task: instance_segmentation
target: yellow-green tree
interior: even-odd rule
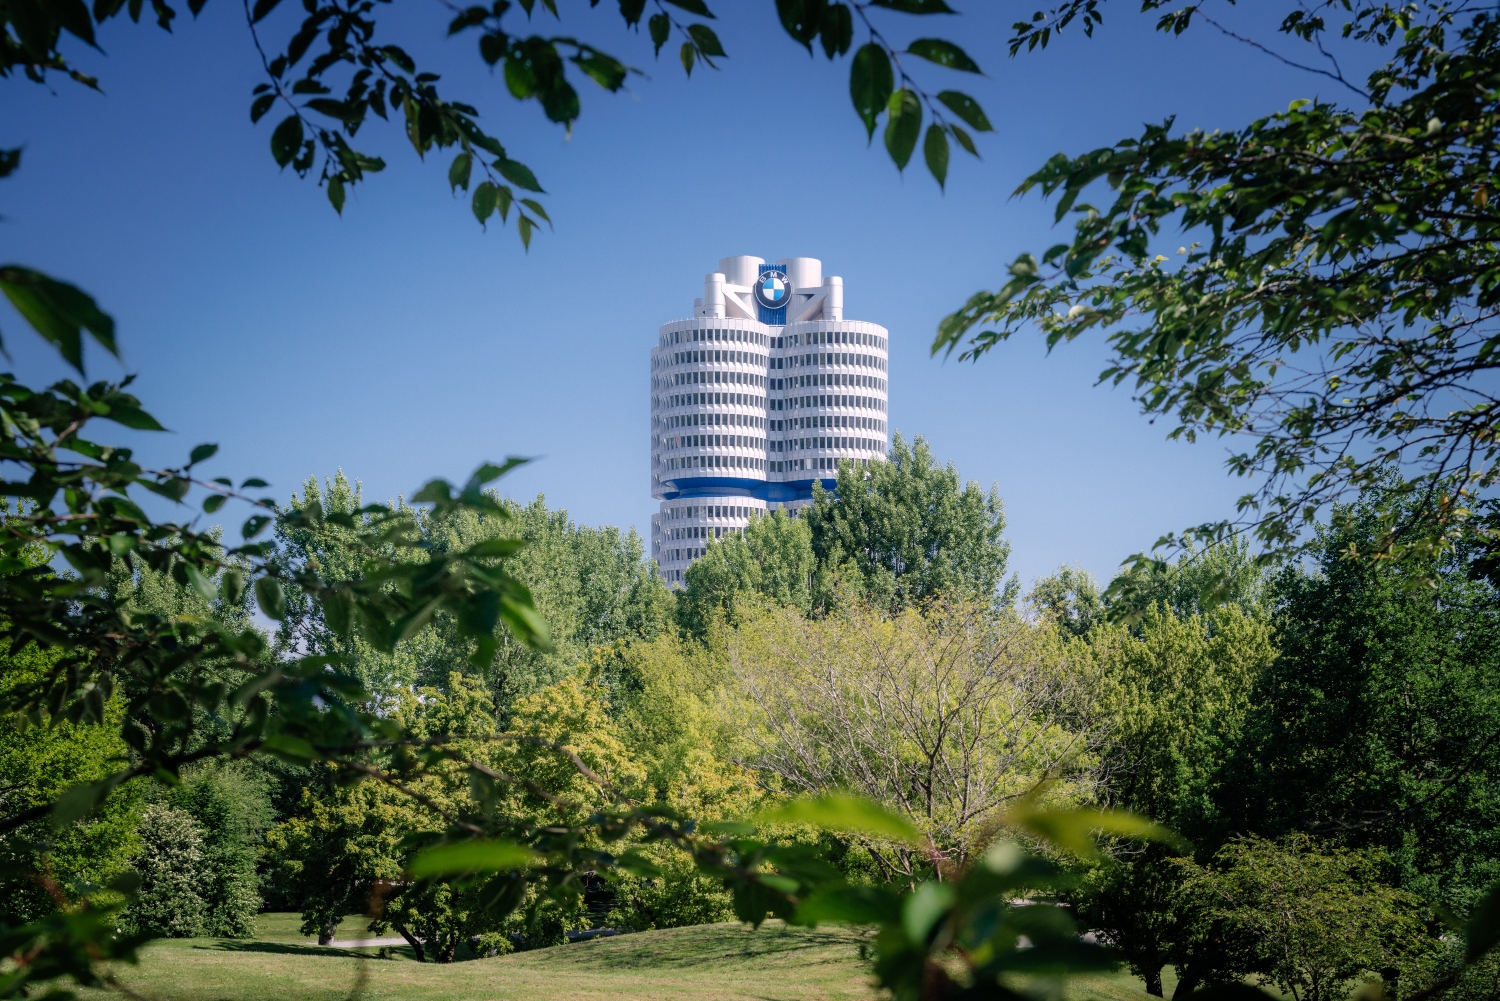
[[[1076,657],[1049,624],[1033,624],[1011,613],[996,614],[989,602],[943,602],[890,615],[866,606],[851,607],[814,621],[793,610],[770,610],[744,623],[725,639],[726,654],[737,690],[725,710],[740,721],[746,763],[777,779],[786,791],[823,793],[849,789],[905,813],[931,840],[936,856],[960,866],[983,847],[1004,807],[1047,782],[1048,796],[1067,799],[1092,794],[1094,729],[1089,656]],[[867,847],[889,878],[909,879],[924,860],[907,847],[884,848],[871,842]]]

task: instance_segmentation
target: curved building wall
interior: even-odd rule
[[[751,517],[779,508],[795,510],[809,503],[816,479],[832,491],[840,460],[862,463],[885,459],[888,439],[888,331],[876,324],[842,318],[842,279],[822,276],[819,260],[789,257],[771,265],[754,256],[722,259],[719,271],[705,276],[704,297],[695,301],[693,318],[663,324],[651,356],[651,490],[662,503],[652,525],[652,552],[667,583],[680,584],[686,567],[703,553],[709,539],[745,529]]]

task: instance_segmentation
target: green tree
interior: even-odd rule
[[[793,609],[770,609],[748,620],[724,640],[736,690],[723,706],[740,731],[745,761],[785,789],[823,794],[851,789],[906,816],[929,840],[926,854],[872,841],[867,848],[888,879],[908,880],[933,863],[961,868],[982,852],[1004,811],[1045,783],[1054,802],[1078,801],[1092,792],[1092,676],[1069,659],[1055,632],[971,599],[890,613],[879,607],[853,606],[812,621]]]
[[[951,592],[1007,605],[1013,601],[1019,584],[1004,579],[1011,548],[1003,535],[1005,524],[1003,505],[995,486],[985,493],[974,480],[964,485],[952,463],[940,468],[924,438],[918,435],[909,446],[897,432],[887,462],[840,466],[835,492],[829,493],[815,480],[813,502],[806,512],[814,553],[823,572],[838,571],[847,561],[855,568],[867,598],[898,609]]]
[[[1496,792],[1500,766],[1500,630],[1494,585],[1469,575],[1463,554],[1432,561],[1355,561],[1345,556],[1382,532],[1380,511],[1353,510],[1342,528],[1320,532],[1317,563],[1287,568],[1275,582],[1279,598],[1275,624],[1280,654],[1253,690],[1243,739],[1225,767],[1216,800],[1226,829],[1278,837],[1301,830],[1338,836],[1349,845],[1383,849],[1393,860],[1403,887],[1464,914],[1500,875],[1500,798]]]
[[[48,881],[68,894],[82,893],[86,887],[102,887],[129,870],[138,848],[137,819],[141,795],[139,784],[127,787],[91,815],[66,824],[54,824],[44,809],[71,787],[104,779],[128,756],[128,746],[119,734],[126,707],[118,695],[104,704],[101,722],[36,722],[14,712],[0,717],[0,803],[8,816],[42,807],[41,815],[0,835],[0,923],[14,926],[43,917],[57,906],[47,887]],[[0,695],[14,698],[16,688],[45,677],[58,660],[58,654],[30,645],[4,658],[0,678]]]
[[[1415,967],[1436,946],[1425,933],[1423,904],[1417,896],[1389,886],[1381,879],[1379,858],[1334,846],[1319,846],[1303,835],[1274,842],[1251,837],[1228,843],[1216,854],[1211,865],[1195,869],[1184,887],[1190,907],[1221,923],[1226,934],[1237,940],[1237,950],[1248,962],[1242,973],[1258,973],[1262,981],[1298,1001],[1337,1001],[1347,996],[1351,982],[1362,975],[1383,973],[1388,980],[1397,981],[1401,967]]]
[[[203,935],[244,939],[254,933],[254,919],[262,904],[259,891],[258,858],[264,832],[274,818],[264,777],[235,762],[194,769],[168,798],[172,805],[193,818],[201,830],[203,874],[198,891],[204,902]]]
[[[430,518],[418,511],[410,512],[423,547],[432,552],[454,552],[493,542],[520,542],[509,566],[549,625],[550,646],[545,650],[516,639],[498,623],[490,630],[496,654],[486,669],[498,711],[503,715],[514,700],[562,679],[583,663],[592,647],[627,637],[655,635],[666,623],[672,602],[636,532],[576,525],[564,511],[549,511],[542,496],[524,505],[494,495],[495,512],[456,512],[445,518]],[[471,671],[476,641],[463,635],[451,616],[434,616],[434,628],[397,644],[390,652],[380,650],[360,636],[340,637],[309,601],[293,599],[278,638],[282,648],[302,647],[337,654],[349,663],[369,693],[386,697],[414,684],[444,687],[453,672]],[[364,570],[357,552],[345,542],[354,532],[290,525],[280,532],[278,562],[285,567],[307,568],[328,584],[358,579]],[[364,504],[360,489],[340,472],[320,485],[311,478],[289,505],[294,510],[319,511],[353,519]]]
[[[1271,629],[1265,618],[1248,616],[1237,606],[1225,605],[1204,616],[1180,616],[1158,603],[1132,629],[1120,624],[1100,624],[1089,635],[1089,645],[1098,662],[1104,786],[1109,803],[1147,816],[1186,834],[1209,854],[1218,842],[1202,843],[1217,819],[1213,799],[1224,764],[1238,748],[1253,686],[1274,658]],[[1073,898],[1082,922],[1108,936],[1151,995],[1162,996],[1162,967],[1176,962],[1180,997],[1215,975],[1221,958],[1186,919],[1180,898],[1183,873],[1175,849],[1156,844],[1111,855],[1087,872]]]
[[[1075,636],[1087,636],[1096,625],[1106,620],[1107,608],[1093,575],[1079,567],[1062,565],[1055,574],[1036,580],[1026,598],[1036,613],[1054,622],[1062,632]]]
[[[1133,562],[1112,580],[1107,592],[1110,615],[1134,621],[1147,608],[1162,604],[1180,616],[1207,615],[1215,609],[1228,605],[1239,608],[1249,615],[1263,618],[1270,614],[1275,598],[1268,569],[1243,538],[1232,538],[1199,546],[1188,544],[1172,562],[1158,559]]]
[[[303,918],[301,933],[316,936],[320,945],[331,941],[341,919],[351,913],[365,913],[379,881],[397,881],[401,874],[400,842],[422,820],[420,812],[399,792],[378,783],[341,784],[320,768],[315,783],[305,788],[298,812],[267,832],[266,846],[285,892],[297,902]]]
[[[1493,551],[1498,445],[1495,398],[1500,217],[1491,193],[1500,158],[1500,21],[1491,9],[1424,0],[1409,4],[1356,0],[1346,3],[1280,4],[1282,45],[1305,45],[1304,55],[1277,57],[1311,72],[1323,97],[1297,102],[1246,125],[1175,132],[1171,118],[1131,138],[1075,156],[1058,154],[1017,188],[1058,194],[1057,220],[1073,215],[1071,237],[1041,255],[1020,255],[1000,290],[978,293],[942,323],[932,349],[977,359],[1020,330],[1040,328],[1050,346],[1102,330],[1112,353],[1101,380],[1130,383],[1145,415],[1170,418],[1172,438],[1237,435],[1251,443],[1226,461],[1231,472],[1258,480],[1239,501],[1240,519],[1201,524],[1187,536],[1215,538],[1249,529],[1268,554],[1308,551],[1310,523],[1371,487],[1383,490],[1380,529],[1365,540],[1365,556],[1449,546],[1475,528]],[[1094,35],[1104,0],[1069,0],[1017,27],[1010,50],[1040,48],[1071,22]],[[1201,6],[1143,0],[1141,10],[1158,10],[1161,31],[1225,29]],[[1361,85],[1324,57],[1343,44],[1345,57],[1378,64]]]
[[[132,932],[143,935],[181,938],[196,937],[203,932],[206,907],[203,893],[208,876],[203,848],[203,831],[191,815],[162,803],[150,803],[142,810],[139,824],[140,851],[131,864],[142,879],[139,892],[121,917],[121,924]]]
[[[709,540],[704,555],[686,570],[684,586],[677,598],[677,618],[682,627],[696,635],[702,636],[717,615],[734,621],[736,605],[763,603],[797,608],[805,613],[811,609],[815,561],[808,521],[789,517],[783,509],[767,515],[753,517],[744,532]]]

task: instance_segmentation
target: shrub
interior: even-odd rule
[[[1229,843],[1215,855],[1213,868],[1195,868],[1184,887],[1194,909],[1226,938],[1240,943],[1249,968],[1242,972],[1259,974],[1261,982],[1303,1001],[1342,1001],[1356,977],[1377,973],[1393,980],[1401,970],[1419,967],[1428,961],[1434,943],[1425,933],[1421,898],[1380,881],[1380,856],[1315,843],[1305,835],[1294,835],[1277,843],[1252,837]]]
[[[202,830],[189,814],[163,804],[154,803],[146,806],[141,815],[138,829],[141,848],[132,865],[142,879],[138,897],[122,915],[121,924],[126,930],[155,936],[180,938],[193,937],[201,933],[206,910],[202,892],[205,881],[205,861]]]
[[[614,902],[605,919],[605,924],[610,927],[640,931],[729,921],[734,918],[730,894],[719,881],[699,875],[687,853],[668,847],[652,846],[641,851],[660,870],[657,874],[647,877],[619,873],[613,882]]]

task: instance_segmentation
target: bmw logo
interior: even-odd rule
[[[758,304],[768,309],[779,309],[787,306],[792,294],[792,287],[784,274],[768,270],[760,275],[754,287],[754,296]]]

